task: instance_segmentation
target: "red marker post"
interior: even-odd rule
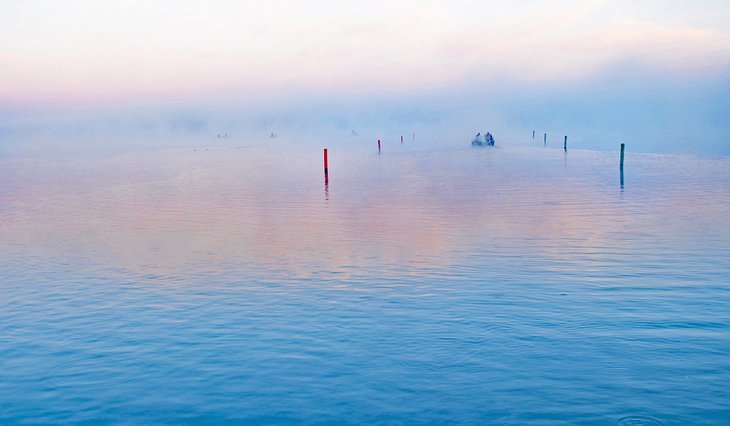
[[[327,174],[328,174],[328,149],[325,148],[324,151],[324,173]]]
[[[378,151],[380,154],[381,150],[381,140],[378,140]]]

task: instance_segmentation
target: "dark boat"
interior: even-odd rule
[[[495,142],[493,136],[488,131],[482,138],[481,133],[478,133],[472,141],[472,145],[475,146],[494,146]]]

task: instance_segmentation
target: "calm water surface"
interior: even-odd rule
[[[351,141],[330,143],[330,175],[325,184],[320,147],[273,142],[181,148],[53,153],[6,151],[0,158],[0,423],[110,423],[161,424],[277,423],[643,424],[728,424],[730,420],[730,160],[628,153],[624,189],[620,188],[617,153],[507,146],[494,149],[387,144],[382,155]]]

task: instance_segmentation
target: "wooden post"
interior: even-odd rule
[[[381,149],[381,142],[382,141],[378,140],[378,151],[380,155]]]
[[[564,151],[567,151],[567,134],[564,138]]]
[[[621,170],[623,170],[624,162],[624,158],[625,144],[623,143],[621,143],[620,154],[620,166]]]
[[[534,141],[535,137],[535,130],[533,130],[532,134],[532,138]]]
[[[546,143],[547,133],[544,133],[544,146],[546,146]]]

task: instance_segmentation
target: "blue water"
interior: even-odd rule
[[[380,156],[372,142],[330,140],[330,172],[325,185],[320,146],[279,141],[203,143],[195,147],[44,152],[16,150],[0,156],[0,424],[47,423],[216,424],[228,423],[386,424],[728,424],[730,420],[730,159],[627,153],[624,186],[619,185],[618,153],[511,146],[478,149],[469,146],[389,142]]]

